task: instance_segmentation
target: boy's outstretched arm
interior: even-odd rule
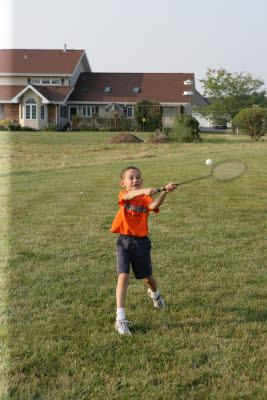
[[[158,209],[159,207],[163,202],[167,194],[168,193],[173,191],[178,188],[177,187],[175,184],[171,183],[170,183],[164,187],[166,190],[162,192],[158,198],[149,204],[149,209],[153,211],[154,210]]]
[[[157,194],[157,189],[151,188],[143,188],[145,189],[132,190],[124,194],[123,199],[124,200],[131,200],[141,195],[153,196]]]

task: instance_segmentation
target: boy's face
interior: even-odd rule
[[[127,191],[136,190],[140,189],[142,185],[143,181],[141,178],[141,174],[138,170],[134,169],[130,169],[126,171],[123,178],[120,182],[120,185],[126,189]]]

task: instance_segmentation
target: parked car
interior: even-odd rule
[[[227,125],[228,124],[225,123],[221,124],[215,125],[215,129],[227,129]]]

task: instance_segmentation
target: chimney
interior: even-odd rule
[[[64,44],[64,48],[63,52],[66,52],[67,50],[67,44]]]

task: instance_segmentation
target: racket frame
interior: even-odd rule
[[[209,174],[207,175],[192,179],[178,183],[175,183],[176,186],[178,186],[200,180],[205,179],[211,177],[216,180],[222,182],[228,182],[233,181],[239,178],[245,174],[247,170],[247,165],[243,160],[237,159],[231,159],[227,160],[224,160],[216,163],[212,168]],[[237,175],[231,178],[227,179],[219,179],[214,176],[213,173],[218,166],[229,163],[231,162],[239,162],[243,167],[242,171]],[[157,189],[156,188],[157,192],[165,191],[166,187],[165,186]]]

